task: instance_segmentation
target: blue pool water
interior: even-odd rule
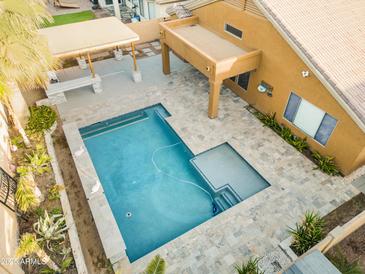
[[[164,117],[170,116],[160,104],[152,107],[80,129],[83,139],[104,189],[107,198],[126,245],[128,258],[133,261],[207,220],[213,216],[213,210],[212,199],[207,185],[189,162],[194,156],[170,127],[166,124]],[[132,217],[126,216],[129,211]]]

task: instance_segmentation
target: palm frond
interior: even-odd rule
[[[164,274],[165,272],[166,265],[164,259],[159,256],[161,255],[156,255],[153,259],[148,265],[144,273],[145,274]]]

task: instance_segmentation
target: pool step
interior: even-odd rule
[[[230,208],[230,206],[222,196],[217,196],[219,197],[214,198],[214,200],[221,212],[229,208]]]
[[[214,200],[217,206],[221,212],[235,205],[240,202],[236,197],[236,196],[229,191],[229,189],[223,189],[219,194]]]

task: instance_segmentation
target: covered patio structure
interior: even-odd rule
[[[51,83],[47,88],[46,93],[52,104],[62,103],[66,101],[64,92],[86,86],[92,86],[96,94],[102,91],[100,76],[95,73],[90,54],[92,53],[115,48],[118,53],[120,46],[130,45],[132,49],[133,65],[133,78],[135,82],[141,81],[141,75],[138,69],[134,47],[134,43],[139,40],[139,36],[119,20],[115,17],[108,17],[99,19],[76,23],[46,28],[39,30],[40,34],[47,39],[49,48],[54,57],[59,58],[82,57],[86,56],[90,70],[91,77],[85,77],[62,82],[58,82],[57,77],[50,77],[55,79],[55,83]]]
[[[162,50],[163,70],[164,74],[170,74],[170,69],[169,52],[170,48],[179,56],[187,61],[202,73],[208,77],[210,85],[208,116],[213,119],[217,117],[219,101],[220,91],[223,80],[255,69],[259,66],[261,55],[261,51],[252,49],[238,47],[230,42],[205,28],[199,24],[199,19],[196,15],[188,18],[169,21],[160,23],[161,31],[161,37],[160,38]]]

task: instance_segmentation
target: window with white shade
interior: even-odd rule
[[[326,144],[334,129],[337,123],[336,119],[324,111],[305,100],[292,92],[290,95],[287,106],[284,113],[284,117],[304,132],[316,140],[324,146]]]

